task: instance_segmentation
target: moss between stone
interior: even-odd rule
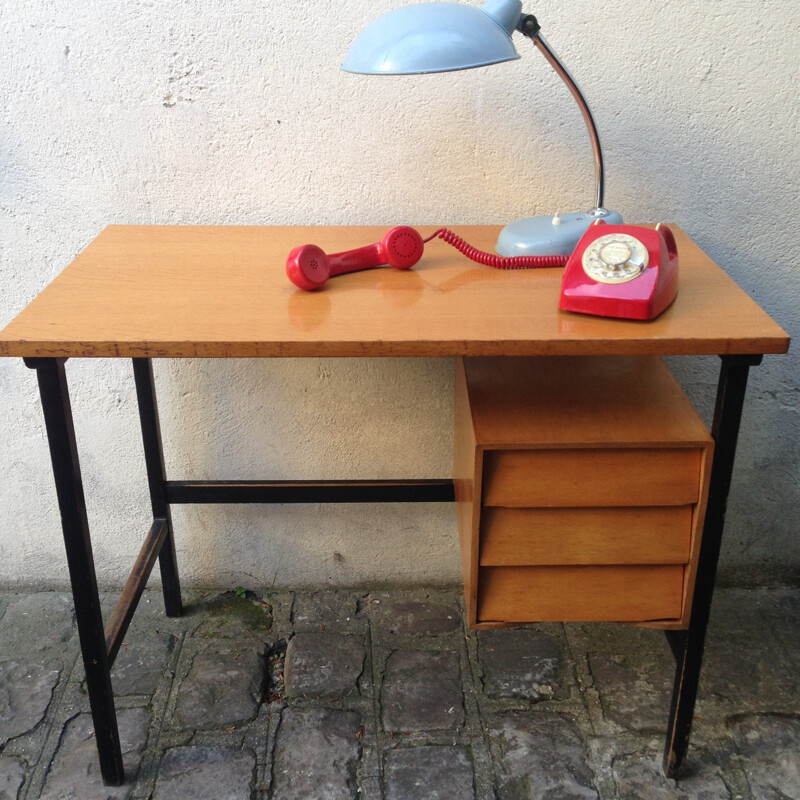
[[[228,591],[211,600],[207,605],[210,616],[233,615],[239,617],[246,627],[254,632],[270,632],[273,623],[272,606],[254,592],[250,591],[241,592],[237,591]]]

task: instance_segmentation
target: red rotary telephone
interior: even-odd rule
[[[609,224],[599,220],[587,229],[569,259],[563,275],[559,307],[563,310],[600,316],[644,320],[653,319],[663,312],[676,298],[678,286],[678,253],[674,235],[668,226],[660,224],[653,229],[638,226]]]
[[[586,230],[571,255],[503,257],[477,250],[447,228],[440,229],[424,240],[414,228],[403,226],[392,228],[380,242],[353,250],[329,255],[316,245],[308,244],[293,249],[287,258],[286,275],[299,288],[310,291],[320,288],[330,277],[384,265],[399,269],[408,269],[420,260],[426,242],[439,237],[476,262],[499,269],[553,268],[566,266],[562,282],[559,308],[566,311],[602,316],[644,320],[656,317],[670,305],[677,294],[678,278],[678,255],[674,235],[666,225],[660,224],[654,229],[628,225],[609,225],[600,219]]]

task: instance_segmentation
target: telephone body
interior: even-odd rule
[[[607,224],[601,220],[590,226],[579,241],[566,266],[562,280],[559,309],[598,316],[643,320],[653,319],[663,312],[676,298],[678,286],[678,254],[674,235],[668,226],[660,224],[654,229],[629,225]]]

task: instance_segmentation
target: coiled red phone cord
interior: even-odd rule
[[[557,268],[565,266],[569,258],[568,255],[517,256],[505,257],[485,252],[474,247],[450,230],[446,228],[442,228],[422,241],[426,243],[437,237],[442,239],[473,261],[488,266],[499,269]]]

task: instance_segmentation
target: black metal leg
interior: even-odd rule
[[[159,553],[159,562],[166,613],[172,617],[181,616],[183,610],[171,515],[166,495],[166,476],[151,360],[146,358],[132,358],[143,439],[146,467],[154,520],[162,519],[166,520],[166,531],[164,540]]]
[[[105,783],[120,786],[125,778],[105,639],[76,443],[63,359],[49,358],[24,359],[27,366],[36,369],[50,451],[80,640],[102,776]]]
[[[721,366],[712,432],[715,448],[704,528],[689,626],[684,637],[674,637],[670,639],[677,663],[663,764],[666,777],[677,777],[685,765],[696,699],[705,640],[713,593],[724,525],[727,501],[731,481],[744,398],[750,365],[759,365],[762,356],[723,356]]]

